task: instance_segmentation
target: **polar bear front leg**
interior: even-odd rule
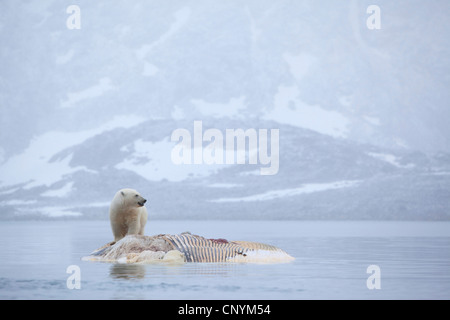
[[[111,226],[114,238],[113,244],[114,243],[118,241],[125,236],[126,232],[126,231],[123,225],[119,223],[115,223],[111,222]]]
[[[140,219],[140,215],[137,213],[131,213],[127,218],[127,230],[126,235],[138,235],[141,228]]]
[[[148,214],[146,208],[144,207],[141,208],[140,221],[140,229],[138,233],[140,235],[144,235],[145,226],[147,221]]]

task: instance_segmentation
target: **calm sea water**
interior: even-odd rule
[[[0,250],[0,299],[280,299],[450,299],[450,222],[355,222],[262,221],[149,221],[145,234],[174,233],[188,231],[211,238],[226,238],[230,240],[245,240],[269,243],[284,249],[297,259],[292,262],[283,264],[191,263],[180,265],[153,264],[139,265],[81,261],[82,257],[112,239],[109,221],[60,221],[48,222],[23,221],[19,222],[0,222],[1,245]],[[367,286],[367,267],[376,264],[380,271],[379,281],[381,288],[369,290]],[[66,271],[69,265],[79,266],[81,289],[68,289],[67,280],[70,275]]]

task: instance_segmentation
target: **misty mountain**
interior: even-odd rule
[[[5,163],[2,168],[17,173],[26,159],[34,157],[44,160],[28,164],[30,172],[23,176],[11,175],[10,186],[1,188],[3,218],[58,217],[107,218],[109,202],[116,191],[123,187],[134,187],[149,199],[148,206],[151,217],[164,219],[185,218],[226,219],[230,218],[281,219],[448,219],[450,172],[448,156],[430,157],[418,152],[399,152],[331,137],[309,130],[267,121],[254,121],[250,123],[258,128],[279,128],[279,172],[274,175],[260,175],[261,163],[249,164],[247,155],[246,164],[172,164],[171,151],[178,142],[170,140],[171,128],[184,128],[193,133],[193,124],[188,121],[147,120],[128,127],[122,127],[129,119],[121,119],[115,128],[112,123],[101,132],[78,132],[79,138],[72,136],[70,140],[78,143],[45,150],[40,148],[37,154],[31,145],[24,154]],[[213,128],[223,132],[228,128],[248,128],[249,122],[222,118],[203,122],[204,129]],[[41,145],[42,141],[35,139],[34,144]],[[44,140],[51,141],[51,136],[47,135]],[[57,132],[54,139],[62,139]]]
[[[225,1],[78,1],[82,29],[67,29],[69,1],[16,2],[7,0],[0,3],[0,55],[2,63],[0,74],[0,215],[1,219],[40,217],[107,218],[109,202],[117,190],[124,187],[136,188],[148,198],[150,216],[156,218],[364,219],[449,219],[450,148],[449,109],[450,5],[445,1],[377,1],[381,11],[381,30],[371,30],[366,27],[368,1]],[[201,120],[205,129],[212,128],[224,133],[229,129],[279,129],[279,170],[276,175],[260,176],[261,164],[174,165],[170,156],[175,145],[170,139],[173,130],[184,128],[192,132],[195,120]]]

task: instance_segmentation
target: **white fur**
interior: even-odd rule
[[[110,206],[110,220],[115,243],[127,235],[144,235],[144,230],[148,215],[146,208],[140,205],[145,200],[135,189],[120,189],[115,195]]]

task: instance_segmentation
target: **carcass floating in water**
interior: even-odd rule
[[[228,241],[224,239],[209,239],[188,233],[183,233],[179,235],[171,235],[163,234],[154,236],[132,235],[128,235],[117,242],[113,244],[107,244],[96,250],[89,256],[84,258],[84,260],[119,262],[126,263],[173,262],[242,262],[265,263],[278,263],[292,261],[294,258],[282,250],[274,246],[255,242],[239,241]]]

